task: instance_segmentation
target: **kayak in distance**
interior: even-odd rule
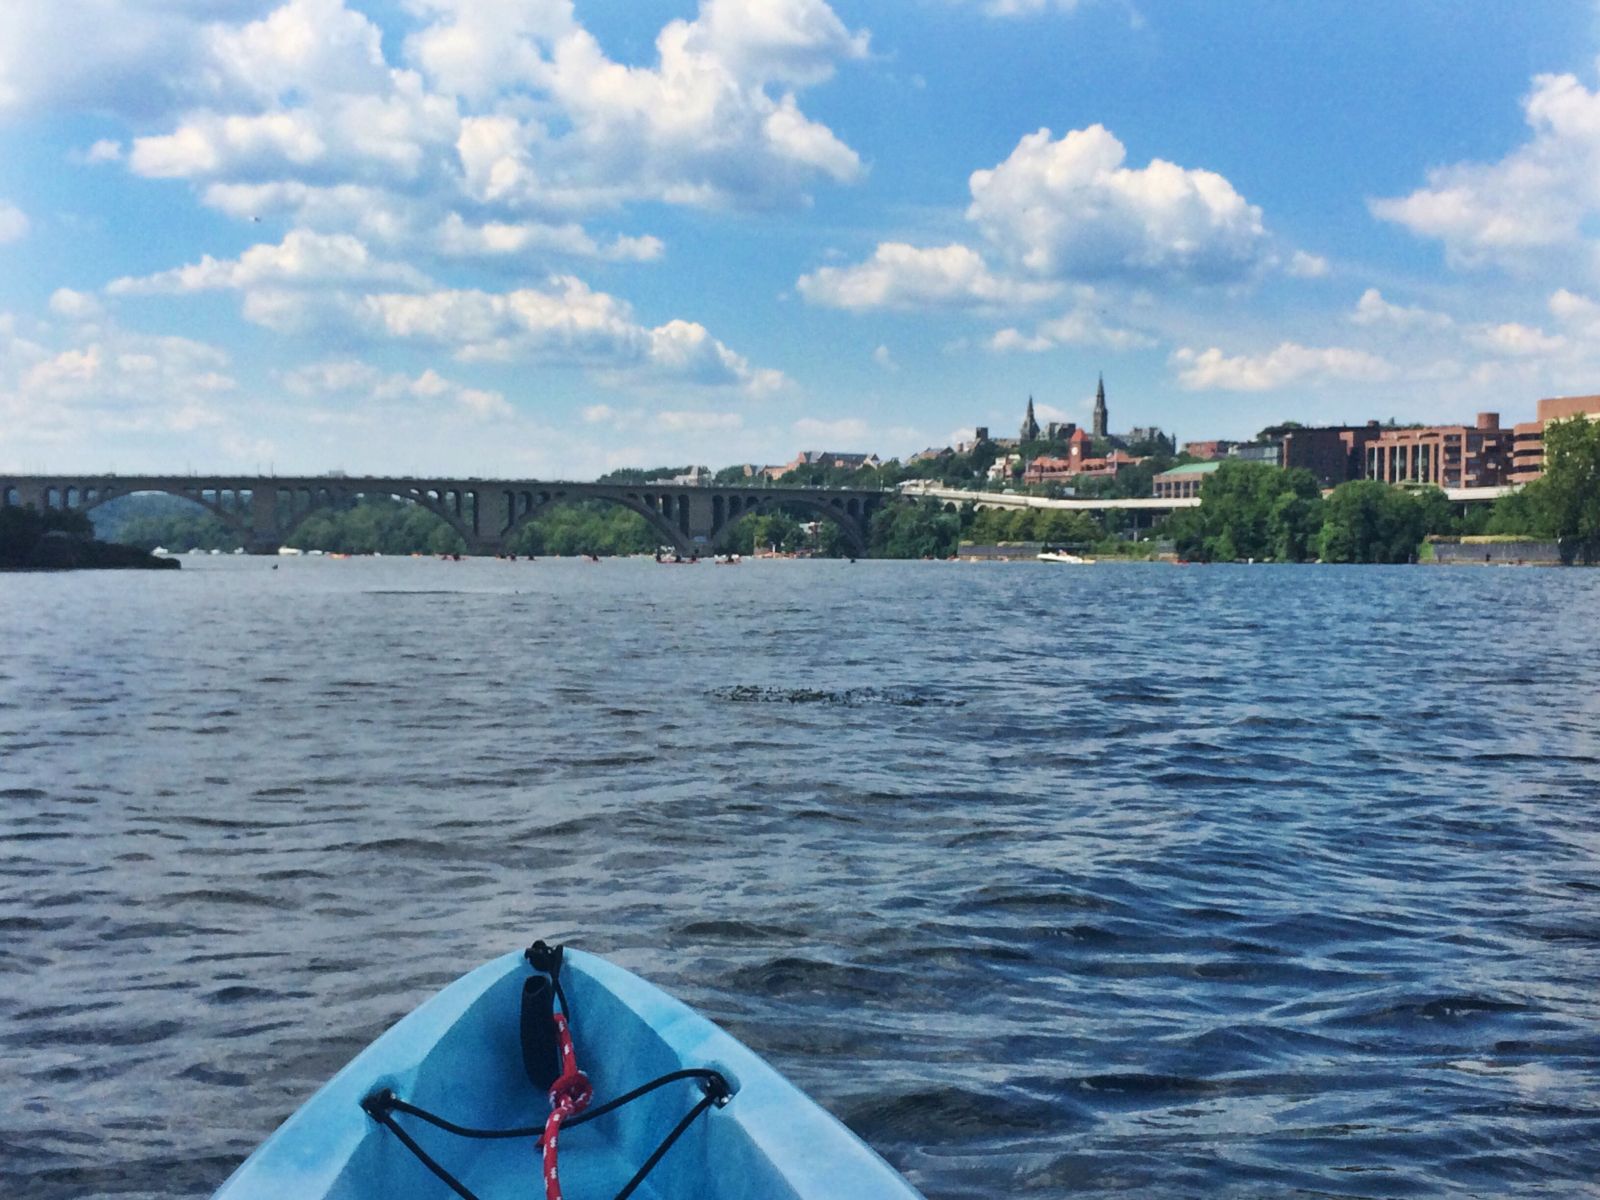
[[[537,942],[529,950],[493,960],[445,988],[382,1034],[298,1109],[224,1183],[213,1200],[450,1200],[509,1200],[513,1197],[586,1200],[923,1200],[917,1191],[861,1140],[731,1035],[646,981],[594,955]]]

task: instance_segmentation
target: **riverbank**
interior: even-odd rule
[[[0,545],[0,572],[92,570],[114,569],[123,570],[177,570],[182,565],[175,559],[156,556],[138,548],[51,532],[40,537],[30,545]]]
[[[0,506],[0,571],[31,570],[55,571],[85,569],[178,569],[177,562],[155,556],[141,548],[93,539],[93,527],[84,513],[51,509],[40,512],[30,507]]]

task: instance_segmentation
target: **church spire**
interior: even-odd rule
[[[1036,419],[1033,399],[1030,393],[1025,416],[1020,433],[1021,440],[1025,442],[1039,439],[1040,428]]]
[[[1098,438],[1103,438],[1107,436],[1108,418],[1103,377],[1101,372],[1099,379],[1093,413],[1093,420],[1092,435]]]

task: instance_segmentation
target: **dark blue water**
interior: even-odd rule
[[[1600,1172],[1600,571],[785,563],[664,570],[649,563],[203,560],[179,573],[0,576],[0,1193],[8,1197],[201,1196],[325,1078],[393,1020],[474,964],[540,936],[573,941],[644,973],[729,1027],[869,1140],[931,1197],[1589,1195]]]

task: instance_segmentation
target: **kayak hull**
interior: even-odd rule
[[[719,1071],[734,1091],[727,1104],[704,1111],[652,1171],[635,1196],[708,1200],[919,1200],[917,1192],[874,1152],[736,1039],[667,994],[601,958],[568,949],[561,978],[569,1000],[579,1062],[594,1084],[596,1105],[671,1071],[698,1066]],[[251,1155],[216,1193],[216,1200],[366,1200],[377,1197],[448,1200],[454,1195],[388,1130],[361,1110],[362,1099],[382,1089],[464,1127],[499,1129],[541,1125],[550,1107],[523,1072],[519,1020],[522,985],[532,972],[520,954],[509,954],[465,975],[397,1023],[340,1071]],[[561,1133],[561,1179],[568,1200],[610,1200],[703,1093],[689,1080],[658,1089],[612,1113]],[[457,1137],[412,1118],[396,1117],[409,1134],[481,1200],[542,1195],[538,1150],[534,1137],[487,1141]]]

